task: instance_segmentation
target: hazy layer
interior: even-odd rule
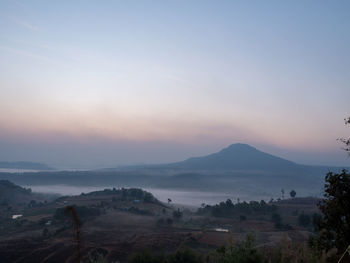
[[[272,198],[276,199],[281,197],[279,193],[268,193],[261,191],[250,192],[237,189],[232,189],[231,193],[200,191],[185,191],[151,188],[142,188],[145,190],[150,192],[158,199],[163,202],[167,203],[169,197],[172,201],[172,203],[199,207],[203,203],[212,205],[230,199],[236,202],[238,197],[240,201],[263,200],[268,201]],[[37,185],[33,186],[24,186],[27,188],[31,188],[33,192],[65,195],[80,195],[81,193],[85,193],[102,190],[107,188],[111,188],[110,186],[102,187],[80,187],[64,185]],[[315,196],[315,193],[310,193],[306,191],[298,191],[298,196]]]

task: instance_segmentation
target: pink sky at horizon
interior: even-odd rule
[[[336,138],[349,136],[349,127],[344,125],[343,119],[350,115],[349,99],[350,67],[350,4],[344,1],[338,3],[311,1],[307,2],[273,3],[223,1],[219,4],[208,1],[181,1],[174,3],[161,1],[152,3],[107,1],[103,3],[62,1],[55,3],[39,0],[32,3],[20,0],[12,1],[4,0],[0,10],[0,160],[17,160],[40,161],[60,166],[95,166],[147,162],[167,162],[210,153],[237,142],[247,143],[283,157],[302,163],[347,165],[349,161]]]

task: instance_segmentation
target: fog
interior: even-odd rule
[[[0,139],[0,161],[28,161],[44,163],[57,169],[90,169],[116,167],[120,165],[148,164],[153,163],[164,163],[181,161],[191,157],[202,156],[216,152],[229,145],[238,141],[231,138],[224,140],[211,140],[210,142],[196,143],[183,143],[167,141],[133,142],[113,142],[106,140],[87,142],[77,142],[71,139],[51,140],[53,141],[43,142],[34,139],[30,142],[20,141],[5,141]],[[278,148],[267,144],[263,144],[252,141],[243,141],[253,145],[262,150],[298,163],[324,165],[349,165],[349,160],[340,149],[341,145],[336,143],[329,149],[322,151],[309,149],[309,150],[301,149],[297,150],[288,148]]]
[[[145,190],[152,193],[157,199],[163,202],[167,202],[169,197],[171,199],[172,203],[198,207],[203,203],[211,205],[230,199],[235,203],[239,197],[240,201],[263,200],[267,201],[271,198],[276,198],[281,197],[277,194],[273,196],[266,193],[262,193],[258,192],[254,193],[242,191],[238,189],[233,190],[232,193],[217,192],[201,191],[192,191],[174,190],[154,188],[142,188]],[[96,187],[85,186],[53,185],[36,185],[34,186],[24,186],[27,188],[31,188],[33,192],[50,194],[69,195],[79,195],[82,193],[87,193],[102,190],[107,188],[111,188],[110,186],[102,187],[104,186]]]

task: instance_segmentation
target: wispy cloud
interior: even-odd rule
[[[16,24],[21,26],[32,31],[38,31],[39,29],[40,28],[26,21],[16,18],[12,18],[12,19]]]
[[[16,23],[30,30],[34,31],[38,31],[39,29],[38,27],[31,24],[27,22],[18,20],[17,19]]]

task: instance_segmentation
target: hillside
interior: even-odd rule
[[[239,202],[228,199],[211,206],[207,205],[197,209],[189,209],[159,202],[152,194],[141,189],[117,189],[113,188],[74,196],[64,196],[49,202],[38,202],[7,209],[0,219],[0,258],[5,262],[77,262],[77,249],[80,249],[81,262],[100,262],[91,260],[91,255],[102,255],[106,262],[129,262],[130,255],[146,250],[153,253],[160,253],[169,254],[184,248],[189,248],[197,253],[205,255],[213,255],[218,248],[226,244],[234,237],[235,243],[244,240],[247,233],[256,233],[256,245],[261,247],[279,246],[283,236],[295,244],[305,242],[311,233],[313,227],[310,221],[314,214],[318,212],[316,204],[317,199],[307,198],[298,198],[267,203],[263,201]],[[309,220],[306,224],[300,225],[299,218],[301,214],[306,216]],[[12,189],[22,189],[8,182],[0,182]],[[13,214],[21,214],[21,217],[13,219]],[[273,214],[278,214],[278,220],[274,219]],[[185,259],[180,262],[192,262]],[[76,247],[79,240],[80,248]],[[80,224],[75,223],[76,218]]]
[[[7,180],[0,180],[0,202],[2,203],[6,202],[7,203],[11,203],[16,201],[24,202],[22,201],[26,200],[31,197],[31,190],[19,186]]]

